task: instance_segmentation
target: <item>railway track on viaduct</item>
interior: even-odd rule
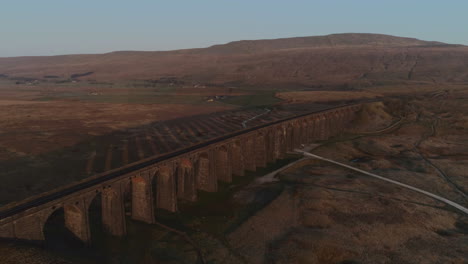
[[[128,192],[130,197],[132,219],[149,223],[155,223],[155,207],[173,212],[177,211],[177,200],[196,202],[198,191],[217,192],[217,181],[230,182],[233,176],[242,177],[245,170],[253,170],[283,157],[286,153],[303,143],[307,143],[317,140],[324,140],[338,133],[352,122],[357,111],[361,108],[361,104],[349,104],[320,111],[310,112],[233,132],[216,138],[162,155],[147,158],[140,161],[87,178],[82,181],[0,208],[0,238],[27,240],[44,240],[43,227],[52,213],[59,209],[63,209],[65,213],[65,226],[78,238],[85,242],[89,242],[91,237],[89,226],[88,211],[90,204],[98,194],[102,197],[102,216],[103,226],[110,235],[121,236],[126,234],[125,213],[124,203]]]

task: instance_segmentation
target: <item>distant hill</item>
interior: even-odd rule
[[[346,34],[335,34],[323,36],[301,37],[275,39],[257,40],[245,40],[232,42],[220,45],[215,45],[206,49],[202,49],[202,51],[217,53],[245,53],[264,52],[278,50],[308,48],[322,48],[339,47],[362,46],[380,46],[393,47],[398,46],[402,47],[407,46],[433,46],[448,45],[444,43],[431,41],[424,41],[412,38],[407,38],[378,34],[356,33],[348,33]]]
[[[352,33],[322,36],[289,38],[266,40],[245,40],[199,49],[190,49],[160,52],[136,51],[123,51],[94,55],[76,55],[0,58],[0,75],[12,78],[22,78],[45,79],[50,76],[66,79],[105,81],[174,79],[188,83],[206,83],[224,85],[278,85],[284,87],[295,85],[322,87],[357,83],[371,85],[386,83],[417,83],[422,82],[441,83],[468,82],[468,47],[460,45],[453,45],[437,42],[377,34],[363,34]]]

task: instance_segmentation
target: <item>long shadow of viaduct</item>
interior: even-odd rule
[[[67,231],[83,242],[89,242],[92,236],[89,221],[89,206],[97,201],[101,204],[102,227],[108,234],[122,236],[126,234],[125,214],[130,214],[132,219],[153,224],[157,207],[172,212],[177,211],[177,200],[196,202],[199,191],[216,192],[218,188],[218,181],[230,183],[234,175],[241,178],[246,170],[255,171],[257,167],[265,167],[267,163],[280,159],[288,152],[302,144],[325,139],[338,133],[353,121],[362,104],[352,104],[314,112],[286,111],[274,111],[250,124],[250,128],[242,129],[240,121],[259,114],[260,109],[239,111],[161,122],[142,127],[114,133],[53,153],[49,153],[44,159],[57,157],[58,163],[27,171],[36,175],[53,175],[49,181],[57,180],[52,186],[58,188],[14,204],[8,205],[0,209],[0,237],[24,240],[40,241],[45,239],[44,227],[58,212],[63,212],[64,217],[63,221]],[[57,179],[66,174],[69,179],[82,180],[63,187],[63,182]],[[117,141],[121,143],[118,147],[114,147]],[[68,156],[63,153],[76,153]]]

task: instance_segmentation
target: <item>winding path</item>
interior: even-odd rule
[[[417,192],[421,193],[434,199],[438,200],[459,210],[468,215],[468,209],[459,204],[442,197],[426,191],[406,184],[393,180],[384,177],[376,174],[370,173],[360,169],[338,162],[304,151],[299,149],[295,149],[296,152],[301,153],[306,156],[317,159],[337,165],[357,172],[379,179],[388,182],[392,183]]]
[[[271,110],[267,108],[265,108],[265,112],[262,113],[253,117],[243,121],[242,123],[242,127],[244,128],[248,128],[247,127],[246,123],[253,120],[270,112]]]

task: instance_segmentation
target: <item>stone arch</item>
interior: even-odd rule
[[[294,149],[294,136],[295,138],[294,132],[294,128],[292,124],[290,123],[289,122],[286,128],[285,136],[286,140],[286,151],[290,151]]]
[[[337,115],[336,111],[332,111],[328,113],[327,112],[329,127],[329,135],[332,136],[336,135],[337,133],[338,128],[337,127]]]
[[[275,130],[274,149],[274,153],[275,159],[280,159],[284,158],[284,153],[285,155],[286,151],[287,146],[286,146],[284,130],[286,130],[281,126]]]
[[[341,111],[340,109],[341,121],[341,126],[344,127],[344,125],[347,119],[347,109],[342,109]]]
[[[355,117],[355,113],[352,108],[348,108],[346,112],[347,112],[346,116],[346,120],[345,124],[347,125],[351,122],[352,122]]]
[[[184,200],[191,201],[196,201],[197,197],[195,177],[195,170],[193,165],[191,161],[185,157],[180,160],[176,170],[177,188],[177,197]]]
[[[153,191],[156,184],[153,173],[149,174],[149,172],[145,172],[132,176],[131,181],[131,201],[132,219],[140,221],[147,223],[154,223],[155,218],[154,209],[154,200]]]
[[[121,181],[112,186],[103,189],[101,194],[102,198],[102,219],[103,229],[109,234],[116,236],[122,236],[126,234],[125,204],[125,188],[131,185],[131,181]],[[131,199],[131,195],[127,195],[128,199]],[[131,202],[127,203],[131,206]],[[129,188],[129,193],[132,190]]]
[[[266,145],[266,138],[264,133],[259,131],[256,135],[255,142],[255,158],[254,156],[255,160],[256,167],[266,167],[267,160],[266,155],[266,150],[267,152]]]
[[[293,122],[294,132],[293,141],[293,145],[292,149],[293,151],[296,147],[300,146],[301,136],[301,126],[300,122],[296,120],[297,121]]]
[[[74,249],[83,245],[83,241],[78,238],[74,233],[67,228],[66,224],[65,215],[65,211],[63,207],[58,207],[50,211],[44,222],[42,225],[41,231],[43,238],[45,247],[51,249],[57,249],[61,250],[66,249]]]
[[[356,118],[356,117],[362,109],[361,106],[356,106],[352,108],[351,114],[350,118],[351,120]]]
[[[312,130],[311,134],[312,136],[312,140],[315,141],[320,140],[321,137],[319,136],[321,135],[320,130],[320,117],[316,115],[315,115],[312,121]]]
[[[102,192],[99,190],[95,190],[95,194],[87,203],[85,208],[87,211],[87,220],[89,232],[89,241],[93,243],[100,243],[102,238],[104,234],[103,215],[103,201]]]
[[[251,171],[255,171],[256,170],[256,166],[255,147],[255,142],[256,140],[254,134],[253,134],[246,136],[242,142],[243,146],[242,146],[244,158],[244,168],[247,170]]]
[[[177,211],[176,184],[174,173],[171,167],[163,165],[159,167],[155,177],[157,189],[156,187],[156,204],[158,208],[164,209],[173,212]]]
[[[266,162],[268,163],[275,162],[276,160],[274,152],[275,146],[275,137],[274,128],[270,128],[266,131],[265,135],[266,147]]]
[[[73,201],[66,202],[64,205],[65,226],[77,237],[82,241],[89,244],[91,238],[89,220],[89,206],[88,208],[89,203],[85,203],[85,201],[81,199]]]
[[[124,207],[124,211],[126,215],[131,215],[132,213],[132,189],[132,182],[131,178],[129,178],[122,182],[122,198]]]
[[[325,140],[329,139],[333,134],[334,132],[333,128],[333,124],[334,118],[331,112],[328,112],[324,114],[325,118]]]
[[[326,115],[320,115],[319,128],[320,134],[319,139],[322,140],[326,140],[328,138],[327,133],[327,127],[326,122],[327,124],[327,120],[325,116]]]
[[[244,176],[244,157],[242,151],[242,146],[240,141],[238,140],[234,140],[231,145],[231,158],[232,166],[231,166],[233,174],[239,176]]]
[[[352,114],[352,113],[351,109],[348,108],[343,111],[344,115],[343,120],[344,118],[343,123],[343,127],[345,127],[349,124]]]
[[[232,178],[229,153],[228,148],[224,145],[220,146],[215,149],[215,170],[216,178],[221,181],[229,183],[232,182]]]
[[[345,112],[345,117],[347,123],[348,121],[352,116],[353,111],[352,108],[347,108],[343,111]]]
[[[314,119],[312,118],[308,118],[307,120],[308,124],[307,135],[307,139],[308,143],[310,143],[314,141]]]
[[[198,155],[195,168],[196,174],[195,175],[197,189],[200,190],[210,192],[217,192],[217,180],[213,171],[212,167],[212,163],[210,160],[210,156],[208,152],[203,152]]]
[[[340,131],[344,129],[345,125],[346,117],[346,111],[344,110],[339,110],[338,113],[338,121],[337,119],[338,124],[338,128]]]
[[[45,240],[47,239],[46,234],[46,225],[50,223],[51,221],[62,225],[65,227],[64,213],[64,209],[62,205],[62,204],[58,205],[55,205],[50,207],[50,208],[43,210],[41,214],[35,214],[34,217],[37,222],[40,222],[40,229],[39,227],[40,233],[40,239],[31,239],[34,240]],[[24,221],[24,219],[20,217],[19,221],[15,221],[15,231],[17,238],[22,238],[22,236],[18,234],[18,230],[20,233],[22,228],[19,226],[20,222]],[[63,221],[58,221],[54,220],[54,216],[56,219],[58,215],[62,218]],[[25,217],[29,219],[30,216]],[[68,229],[67,232],[71,232]]]
[[[335,123],[336,135],[340,133],[342,129],[342,121],[343,117],[342,112],[341,110],[336,110],[335,114],[335,118],[334,123]]]
[[[309,143],[308,136],[309,125],[306,119],[302,119],[301,122],[301,131],[299,139],[300,144],[305,144]]]
[[[313,133],[314,127],[313,118],[309,116],[305,121],[307,122],[307,129],[306,134],[307,142],[310,143],[313,141]]]

